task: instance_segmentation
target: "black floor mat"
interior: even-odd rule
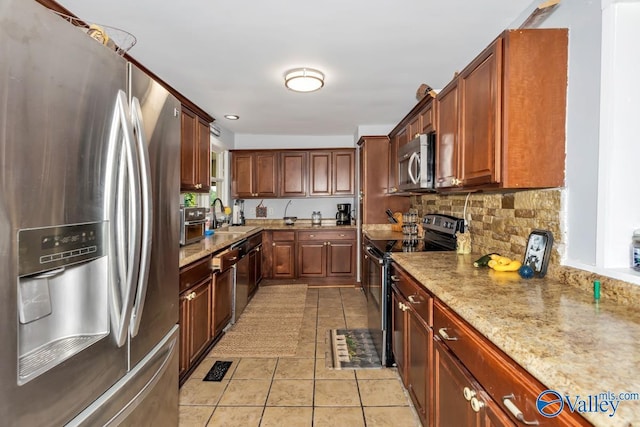
[[[231,361],[216,361],[205,377],[204,376],[203,381],[221,381],[225,375],[232,363]]]

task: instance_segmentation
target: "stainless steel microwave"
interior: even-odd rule
[[[399,191],[422,191],[434,189],[435,181],[435,138],[436,136],[434,132],[426,134],[421,134],[403,146],[398,149],[398,187]]]

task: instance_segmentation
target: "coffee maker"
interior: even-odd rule
[[[336,225],[351,225],[351,204],[344,203],[342,204],[337,204],[338,211],[336,214]]]
[[[231,225],[245,225],[244,208],[244,200],[239,199],[234,201],[232,212],[232,218]]]

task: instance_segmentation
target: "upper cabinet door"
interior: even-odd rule
[[[459,76],[460,106],[460,132],[459,136],[460,160],[458,177],[464,186],[487,184],[499,182],[500,158],[500,121],[501,77],[500,68],[502,53],[502,39],[498,39],[469,65]]]
[[[350,149],[351,150],[335,151],[332,154],[332,174],[331,172],[332,192],[333,195],[342,195],[347,196],[355,194],[355,151]]]
[[[208,192],[210,187],[210,146],[209,123],[187,108],[183,107],[181,115],[181,191]]]
[[[194,113],[187,109],[183,108],[181,115],[181,189],[194,189],[197,182],[197,172],[196,168],[197,154],[197,143],[196,139],[198,118]]]
[[[259,152],[255,154],[255,168],[254,179],[255,197],[277,197],[278,185],[278,169],[277,165],[278,160],[276,154],[272,152]]]
[[[347,196],[355,194],[355,150],[351,149],[343,150],[319,151],[311,151],[309,155],[309,196],[329,196],[334,195]]]
[[[307,195],[307,152],[295,151],[289,152],[280,152],[280,159],[281,176],[280,185],[280,190],[279,195],[282,197],[303,197]]]
[[[233,152],[232,155],[232,198],[248,198],[253,197],[254,191],[253,185],[254,173],[254,158],[251,153]]]
[[[446,188],[458,185],[460,181],[457,176],[458,162],[458,135],[459,131],[458,114],[458,81],[456,79],[438,94],[437,103],[437,124],[436,161],[436,179],[435,184],[436,188]]]
[[[331,183],[332,177],[332,153],[329,151],[322,151],[318,152],[311,152],[309,155],[309,196],[326,196],[332,194],[332,187]]]

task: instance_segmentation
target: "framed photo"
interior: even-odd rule
[[[551,231],[541,230],[532,230],[528,239],[523,264],[531,266],[535,273],[539,277],[543,277],[546,273],[553,243],[553,237]]]

